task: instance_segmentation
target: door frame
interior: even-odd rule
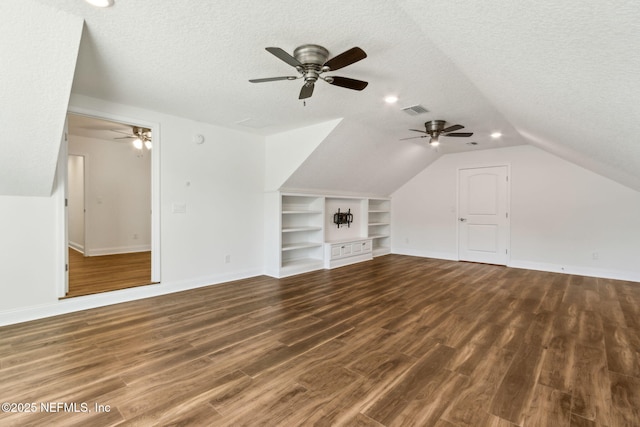
[[[465,166],[459,166],[456,171],[456,243],[457,262],[461,260],[460,255],[460,226],[459,221],[460,215],[460,171],[470,169],[481,169],[499,167],[507,167],[507,178],[506,199],[508,218],[508,226],[506,232],[506,240],[507,250],[505,266],[509,266],[511,258],[511,243],[510,239],[511,225],[511,164],[507,162],[503,163],[498,163],[476,164]]]
[[[86,256],[86,233],[87,229],[86,224],[86,176],[85,172],[86,168],[86,155],[70,154],[67,151],[67,160],[72,156],[82,158],[82,199],[83,207],[82,205],[83,212],[82,227],[83,243],[83,255]],[[68,229],[67,232],[67,237],[69,233],[69,224],[67,224]],[[67,193],[67,199],[69,199],[69,193]],[[68,210],[67,211],[67,223],[68,221]],[[69,171],[67,169],[67,177]],[[68,208],[68,202],[66,207]]]
[[[160,153],[161,145],[160,124],[138,119],[69,105],[67,113],[136,126],[141,126],[151,129],[153,148],[151,152],[151,273],[151,283],[160,283],[161,279],[160,252],[161,248],[160,223]],[[63,229],[59,234],[59,253],[57,259],[63,274],[58,274],[57,293],[59,298],[66,296],[68,285],[68,248],[67,209],[65,201],[67,197],[67,168],[68,146],[67,128],[65,124],[64,136],[63,134],[58,164],[57,178],[59,182],[58,186],[60,190],[55,192],[60,217],[58,221]]]

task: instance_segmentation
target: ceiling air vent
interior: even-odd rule
[[[407,108],[402,108],[402,111],[412,116],[415,116],[421,114],[427,113],[428,111],[426,108],[421,105],[413,105],[415,106],[405,107]]]

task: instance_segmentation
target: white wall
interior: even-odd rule
[[[67,103],[69,99],[83,26],[83,19],[32,0],[1,0],[0,5],[0,50],[3,59],[0,68],[0,145],[2,152],[0,159],[0,195],[41,196],[51,196],[52,187],[65,120]]]
[[[367,210],[364,206],[364,201],[359,199],[341,198],[333,198],[327,197],[325,200],[325,241],[329,242],[342,241],[359,238],[367,236],[367,229],[365,226],[367,220],[366,217]],[[339,229],[333,221],[333,216],[339,209],[342,214],[350,211],[353,216],[353,222],[349,227],[345,224],[341,225]]]
[[[68,153],[84,156],[85,161],[86,199],[86,232],[85,251],[88,256],[147,251],[151,249],[151,153],[145,148],[137,151],[130,142],[119,142],[69,135]],[[74,225],[70,215],[69,222],[70,238]]]
[[[457,168],[466,167],[511,164],[511,211],[510,266],[640,281],[640,225],[636,222],[640,215],[640,193],[531,146],[518,147],[453,154],[442,157],[395,192],[392,199],[392,252],[447,259],[457,259]],[[595,252],[599,259],[592,259]]]
[[[337,119],[265,137],[265,160],[266,164],[265,169],[265,190],[270,191],[278,190],[281,186],[338,125],[342,119]]]
[[[159,134],[154,133],[154,150],[160,150],[160,210],[161,284],[97,295],[63,300],[57,299],[56,266],[63,247],[56,223],[56,201],[54,197],[32,198],[0,197],[0,293],[0,325],[75,310],[140,298],[262,274],[263,270],[263,222],[264,138],[250,134],[127,106],[115,104],[81,96],[72,96],[71,103],[76,112],[100,112],[123,122],[157,123]],[[191,139],[195,133],[203,134],[207,140],[201,145],[194,144]],[[186,204],[186,213],[172,213],[172,205]],[[225,263],[225,255],[230,255],[230,263]]]

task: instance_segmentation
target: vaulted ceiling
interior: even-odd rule
[[[145,0],[130,1],[116,0],[113,8],[97,9],[79,0],[57,0],[54,7],[86,19],[72,91],[84,95],[266,135],[343,117],[341,123],[285,183],[288,187],[330,189],[342,183],[345,190],[387,195],[445,153],[530,143],[640,191],[640,44],[640,8],[630,2],[579,0],[526,2],[441,0],[349,1],[330,0],[306,4],[292,0],[265,2],[245,0],[224,3],[199,0],[176,2]],[[356,45],[364,49],[369,57],[332,74],[368,81],[369,85],[362,93],[318,82],[313,96],[304,103],[298,100],[301,80],[252,84],[247,81],[254,78],[295,75],[294,69],[263,49],[274,45],[290,53],[304,43],[320,44],[336,55]],[[477,146],[466,145],[467,138],[451,138],[436,151],[423,143],[425,139],[401,140],[418,134],[408,130],[422,128],[425,121],[434,119],[463,124]],[[412,117],[400,109],[419,103],[430,112]],[[399,102],[390,106],[382,100],[388,95],[397,95]],[[494,141],[489,133],[501,131],[503,138]]]

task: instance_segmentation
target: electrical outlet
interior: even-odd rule
[[[599,253],[597,252],[593,252],[592,255],[592,259],[594,260],[598,260],[599,258]]]
[[[139,235],[136,233],[133,234],[133,239],[136,240],[139,238]]]
[[[231,261],[231,257],[228,253],[226,256],[225,254],[224,261],[226,263],[230,263]]]

